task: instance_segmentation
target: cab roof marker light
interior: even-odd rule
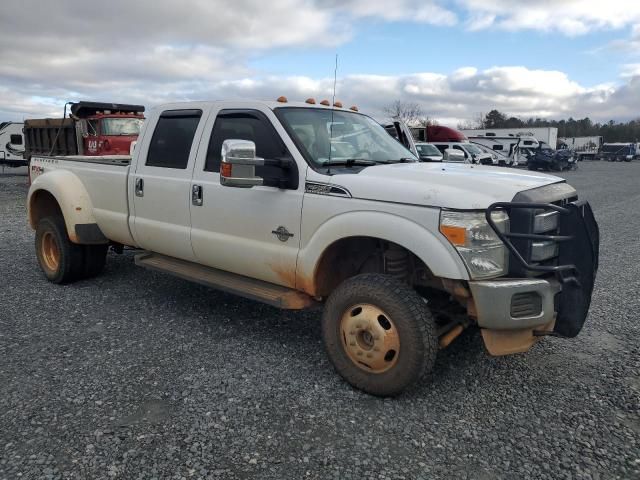
[[[330,106],[330,102],[329,101],[325,99],[320,102],[321,105],[326,106]]]
[[[288,102],[287,97],[283,96],[281,96],[277,98],[277,102],[282,103],[286,103]]]
[[[310,104],[316,104],[316,100],[315,99],[310,97],[305,100],[305,103]]]
[[[356,111],[358,111],[358,107],[354,105],[350,107],[350,110],[358,112]]]
[[[334,102],[333,106],[339,108],[343,108],[343,104],[339,101],[335,101],[337,102]]]

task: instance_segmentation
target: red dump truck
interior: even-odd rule
[[[129,155],[131,144],[137,139],[144,117],[145,106],[82,101],[75,103],[71,103],[70,114],[66,119],[66,107],[62,118],[28,119],[24,125],[25,147],[25,159],[28,163],[33,155],[81,155],[86,156]]]

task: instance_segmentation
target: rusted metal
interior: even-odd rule
[[[541,327],[518,330],[503,330],[481,329],[483,339],[488,352],[494,356],[500,356],[526,352],[542,337],[534,335],[534,330],[553,330],[555,320]]]
[[[361,369],[367,372],[379,374],[387,371],[397,363],[401,347],[399,335],[393,320],[382,309],[370,304],[356,304],[345,311],[340,322],[340,333],[345,351],[352,362]]]
[[[59,246],[53,233],[47,230],[42,236],[40,244],[41,256],[44,266],[49,272],[54,273],[59,269],[61,253]]]
[[[439,346],[441,350],[449,346],[464,330],[464,326],[459,324],[450,330],[439,338]]]

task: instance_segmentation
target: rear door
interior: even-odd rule
[[[147,125],[153,132],[145,132],[140,149],[139,159],[135,171],[130,175],[129,182],[130,199],[132,199],[132,214],[129,221],[131,229],[137,244],[144,249],[187,260],[195,260],[190,241],[191,215],[191,179],[199,141],[208,110],[203,104],[200,108],[197,104],[192,108],[165,109],[156,120],[155,125]]]

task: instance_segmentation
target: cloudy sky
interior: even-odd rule
[[[274,99],[283,94],[298,101],[310,96],[321,98],[331,97],[335,53],[339,58],[336,98],[376,115],[395,99],[419,103],[427,115],[445,124],[473,118],[494,108],[520,117],[539,116],[557,118],[590,116],[593,120],[624,120],[640,117],[640,0],[625,0],[249,0],[219,1],[209,0],[112,0],[105,2],[66,0],[3,0],[0,21],[0,121],[60,115],[65,101],[80,99],[139,103],[150,106],[167,101],[234,98]]]

